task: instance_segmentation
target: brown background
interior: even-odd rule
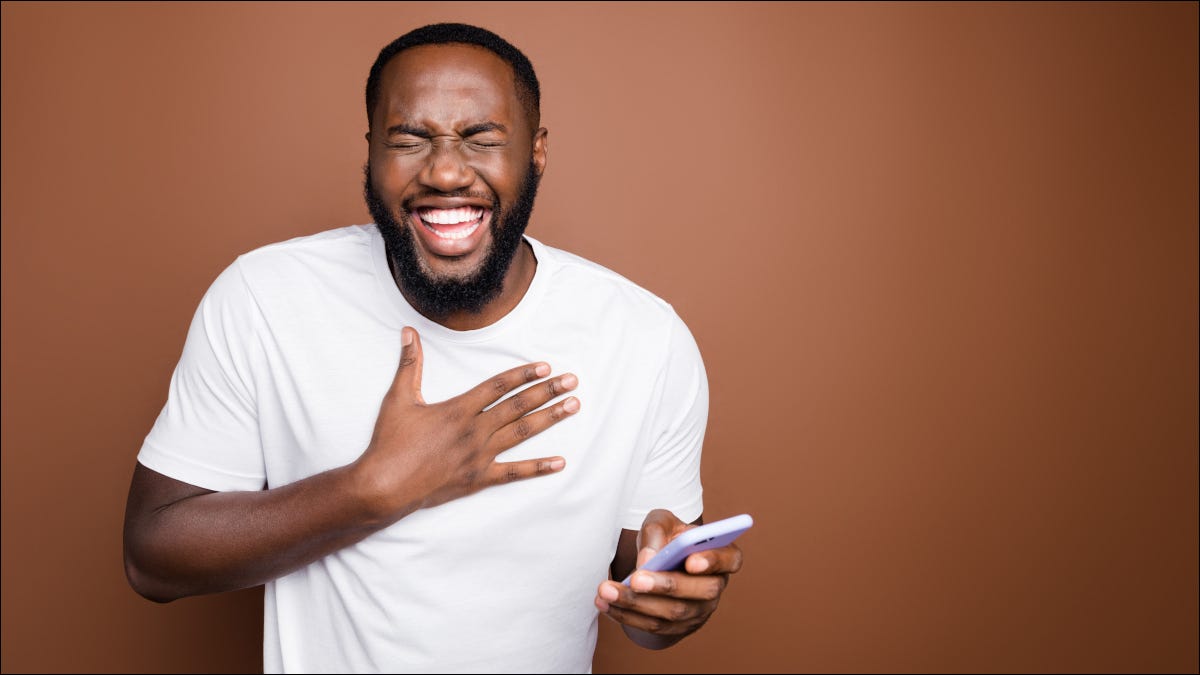
[[[708,518],[751,512],[758,526],[742,540],[747,562],[710,625],[672,651],[649,654],[625,643],[604,620],[596,671],[1196,671],[1198,667],[1198,269],[1197,4],[999,5],[579,4],[51,5],[3,3],[3,671],[221,671],[261,669],[261,590],[154,605],[131,592],[121,570],[120,520],[133,459],[161,404],[193,310],[205,288],[236,255],[269,242],[369,220],[360,195],[365,146],[362,83],[380,46],[425,22],[461,19],[495,29],[529,54],[542,78],[551,157],[530,234],[605,264],[671,301],[693,330],[710,370],[712,406],[704,469]]]

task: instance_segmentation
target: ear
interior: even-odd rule
[[[538,177],[542,176],[545,170],[547,158],[547,142],[548,130],[544,127],[537,129],[534,136],[532,158]]]

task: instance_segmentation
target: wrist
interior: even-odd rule
[[[388,526],[403,516],[403,508],[396,498],[401,492],[385,478],[385,474],[377,469],[369,459],[369,451],[354,462],[340,469],[341,494],[346,495],[360,522],[374,530]]]

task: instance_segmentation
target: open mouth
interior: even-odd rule
[[[479,207],[469,206],[451,208],[442,208],[424,207],[416,209],[416,214],[424,228],[442,240],[451,241],[463,240],[471,236],[483,223],[487,210]]]

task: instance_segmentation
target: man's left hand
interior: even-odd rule
[[[731,574],[738,572],[742,565],[742,552],[736,544],[694,553],[686,559],[684,571],[664,572],[634,571],[629,586],[613,580],[602,582],[594,602],[598,610],[621,624],[632,639],[648,648],[661,648],[671,645],[701,627],[715,611]],[[637,567],[641,567],[670,541],[684,531],[696,527],[680,520],[670,511],[657,509],[647,514],[637,538]]]

